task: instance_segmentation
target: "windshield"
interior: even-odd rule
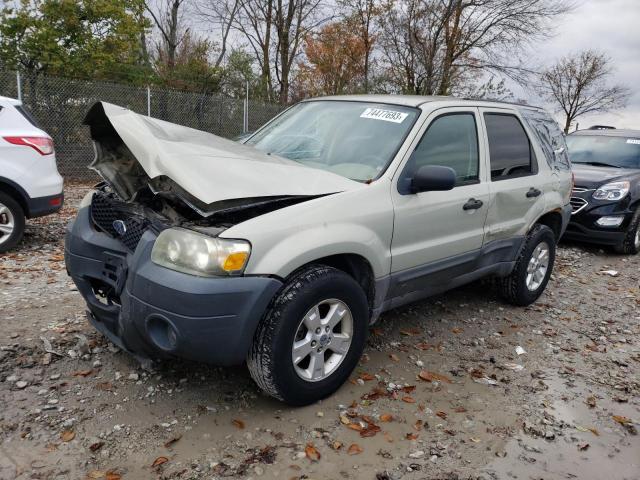
[[[288,110],[254,135],[246,143],[262,151],[275,154],[293,160],[310,167],[326,170],[354,180],[365,181],[377,178],[383,173],[404,140],[419,114],[419,109],[398,106],[360,102],[338,101],[313,101],[300,103]]]
[[[614,136],[599,136],[601,135],[585,136],[569,135],[566,139],[570,159],[572,163],[577,163],[617,167],[622,168],[640,168],[640,138],[633,138]]]

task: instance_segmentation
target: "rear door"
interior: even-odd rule
[[[394,204],[394,229],[392,245],[392,273],[411,271],[407,276],[407,280],[415,280],[413,287],[420,288],[420,279],[431,272],[433,264],[443,260],[459,258],[471,252],[477,252],[483,244],[484,227],[489,199],[489,188],[484,163],[484,142],[480,142],[481,135],[479,113],[476,107],[455,107],[435,110],[429,117],[414,140],[409,159],[401,167],[393,182],[392,197]],[[409,187],[413,172],[425,165],[439,165],[453,168],[457,177],[456,187],[449,191],[411,193]]]
[[[486,135],[483,135],[489,157],[491,202],[489,207],[485,231],[485,244],[497,240],[510,239],[525,235],[529,226],[544,212],[544,201],[543,182],[540,181],[538,161],[530,138],[519,115],[515,110],[498,108],[480,108],[482,122]]]

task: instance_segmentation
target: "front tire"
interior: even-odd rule
[[[247,359],[250,374],[259,387],[270,395],[288,404],[297,406],[309,404],[326,397],[338,389],[348,378],[359,360],[365,345],[369,320],[369,310],[366,296],[360,285],[346,273],[328,266],[315,265],[294,273],[271,303],[255,334]]]
[[[12,197],[0,191],[0,253],[3,253],[13,248],[19,243],[23,236],[25,228],[25,216],[22,208]]]
[[[640,208],[639,206],[634,214],[625,234],[624,241],[613,249],[618,253],[630,255],[634,255],[640,253]]]
[[[519,306],[528,306],[537,300],[543,292],[550,278],[555,260],[556,250],[556,239],[552,230],[547,226],[537,223],[528,234],[512,272],[509,276],[499,280],[499,286],[502,296],[511,304]]]

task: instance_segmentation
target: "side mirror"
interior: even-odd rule
[[[446,191],[454,188],[456,181],[456,173],[451,167],[428,165],[419,168],[415,173],[411,181],[411,193],[418,193],[428,191]]]

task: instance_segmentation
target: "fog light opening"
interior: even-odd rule
[[[153,344],[162,350],[168,351],[172,351],[176,350],[179,341],[177,329],[175,327],[169,320],[162,316],[158,315],[152,315],[147,318],[147,330],[150,338]]]
[[[621,225],[625,217],[619,216],[604,216],[599,218],[596,222],[597,225],[603,227],[617,227]]]

